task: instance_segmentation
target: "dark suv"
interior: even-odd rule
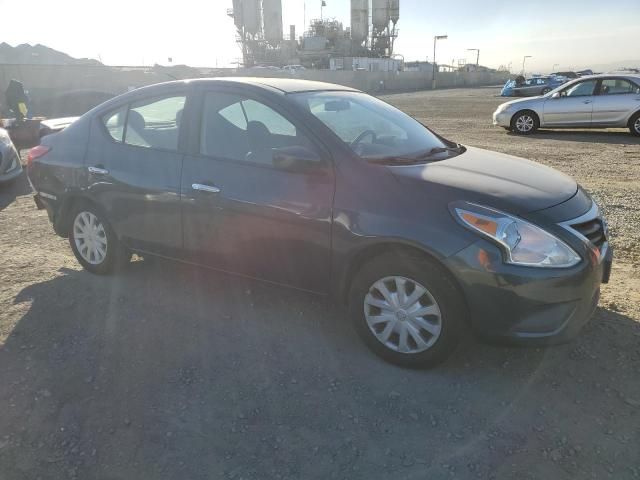
[[[45,137],[30,153],[28,167],[37,205],[47,210],[56,232],[68,240],[79,262],[92,273],[110,273],[117,264],[129,261],[132,252],[167,257],[325,295],[348,305],[355,326],[369,347],[386,359],[404,365],[430,365],[442,360],[453,350],[463,329],[471,328],[484,336],[534,342],[566,340],[577,332],[597,306],[600,283],[607,280],[611,259],[606,227],[596,204],[570,177],[534,162],[450,142],[386,103],[358,91],[340,86],[299,80],[297,79],[208,79],[161,84],[130,92],[98,106],[60,133]]]

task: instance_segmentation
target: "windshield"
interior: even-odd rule
[[[378,159],[398,157],[418,160],[425,155],[438,149],[449,149],[452,145],[446,143],[413,118],[388,104],[364,93],[354,92],[331,92],[322,91],[301,93],[290,95],[299,106],[310,112],[330,129],[361,158],[370,159]]]

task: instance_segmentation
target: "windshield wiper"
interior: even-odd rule
[[[435,155],[446,152],[461,153],[464,148],[461,144],[456,144],[456,147],[434,147],[422,153],[415,156],[400,156],[392,155],[381,157],[376,157],[366,158],[370,163],[383,164],[393,163],[398,164],[407,165],[421,162]]]

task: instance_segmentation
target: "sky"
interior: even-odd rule
[[[408,60],[433,60],[433,35],[448,35],[448,39],[438,42],[437,61],[446,64],[463,59],[475,63],[475,53],[466,49],[480,48],[480,63],[492,67],[511,66],[512,71],[520,71],[524,55],[531,55],[526,61],[526,71],[543,72],[574,69],[640,59],[637,38],[640,31],[640,0],[618,0],[613,4],[599,0],[530,1],[464,0],[448,1],[400,0],[399,35],[394,49]],[[233,21],[226,13],[233,0],[181,0],[177,3],[145,0],[63,0],[59,3],[48,0],[0,0],[0,11],[18,20],[3,22],[0,39],[12,45],[40,43],[73,56],[95,58],[109,65],[167,65],[169,56],[177,64],[196,66],[229,66],[242,55],[236,42]],[[319,17],[321,0],[283,0],[283,32],[288,33],[290,24],[295,24],[299,36],[305,21]],[[349,0],[325,0],[324,18],[335,18],[349,26]]]

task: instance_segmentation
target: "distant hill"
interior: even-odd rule
[[[80,59],[74,58],[64,53],[39,44],[34,45],[26,44],[18,45],[14,47],[3,41],[0,45],[0,64],[17,64],[68,65],[102,65],[98,60],[84,58]]]

